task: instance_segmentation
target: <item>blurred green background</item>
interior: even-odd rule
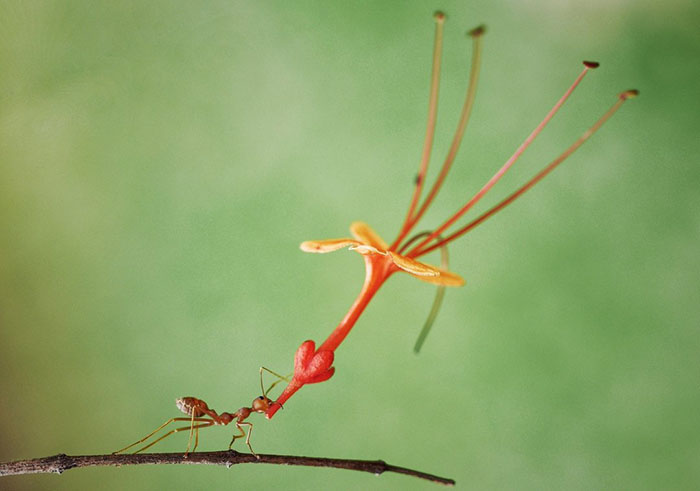
[[[452,477],[465,489],[687,489],[700,487],[700,219],[698,60],[700,56],[700,7],[691,1],[488,2],[484,1],[338,2],[172,2],[0,1],[0,460],[110,452],[137,439],[177,412],[174,397],[195,394],[220,411],[246,406],[258,393],[258,366],[289,373],[296,348],[305,339],[323,340],[344,314],[360,288],[364,272],[357,254],[305,255],[297,249],[301,240],[345,236],[352,220],[365,220],[391,240],[405,214],[423,142],[435,9],[447,11],[441,102],[432,177],[448,146],[465,90],[471,47],[463,32],[482,22],[487,24],[481,84],[467,138],[447,183],[423,225],[432,228],[464,202],[518,146],[579,72],[583,58],[601,62],[539,139],[478,209],[484,210],[537,171],[584,131],[628,87],[642,92],[568,162],[522,200],[451,247],[452,269],[468,279],[467,287],[448,291],[436,325],[419,357],[411,349],[434,296],[434,288],[398,274],[380,292],[336,355],[336,376],[328,383],[304,388],[271,422],[255,414],[254,448],[259,452],[376,459]],[[374,476],[335,470],[246,465],[232,468],[163,466],[79,469],[65,474],[4,478],[2,489],[252,489],[435,489],[435,485],[396,475]],[[224,449],[233,430],[217,427],[202,433],[201,449]],[[184,451],[187,437],[179,434],[157,447],[162,451]]]

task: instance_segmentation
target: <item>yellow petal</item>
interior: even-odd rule
[[[300,249],[305,252],[318,253],[326,253],[331,252],[350,246],[360,246],[362,244],[356,240],[348,238],[343,238],[341,239],[332,239],[312,241],[305,241],[300,244]]]
[[[388,252],[381,251],[370,245],[361,244],[359,245],[354,245],[349,247],[349,250],[355,251],[361,254],[366,255],[375,254],[386,255]]]
[[[464,286],[465,280],[458,275],[438,268],[389,251],[389,254],[396,265],[405,271],[421,280],[434,284],[446,286]]]
[[[437,268],[398,254],[389,250],[389,254],[396,265],[400,268],[416,276],[439,276],[440,272]]]
[[[438,276],[416,276],[416,278],[429,283],[443,286],[456,287],[464,286],[466,282],[462,277],[454,273],[445,270],[439,269],[440,275]]]
[[[368,225],[366,223],[357,221],[352,223],[350,227],[350,231],[356,239],[381,251],[386,251],[389,247],[387,243]]]

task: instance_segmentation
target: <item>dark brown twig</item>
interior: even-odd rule
[[[370,461],[360,460],[260,454],[258,458],[250,454],[232,451],[227,451],[190,453],[187,457],[181,453],[162,453],[72,456],[64,454],[29,460],[0,463],[0,476],[40,473],[60,473],[73,468],[96,466],[113,466],[155,464],[202,464],[231,466],[244,463],[290,465],[337,468],[371,473],[377,475],[387,472],[399,473],[445,485],[455,485],[454,480],[414,470],[388,464],[381,460]]]

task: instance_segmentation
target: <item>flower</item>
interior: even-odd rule
[[[445,20],[444,14],[436,12],[436,31],[428,113],[428,122],[422,155],[412,197],[406,217],[395,241],[390,246],[364,222],[352,222],[350,229],[354,238],[329,239],[303,242],[300,247],[304,252],[327,253],[346,248],[360,253],[365,259],[366,275],[361,292],[339,324],[319,347],[311,340],[305,341],[296,351],[294,375],[288,385],[266,413],[267,419],[272,418],[279,408],[304,385],[322,382],[332,377],[335,371],[333,366],[334,352],[347,335],[369,302],[387,278],[396,272],[403,271],[423,281],[443,287],[464,285],[465,281],[455,273],[420,262],[416,259],[438,249],[445,251],[447,244],[462,236],[507,206],[530,189],[571,155],[601,127],[621,106],[626,100],[639,94],[636,90],[628,90],[619,95],[617,102],[577,140],[542,170],[514,192],[479,216],[448,235],[442,236],[489,191],[514,164],[559,110],[589,71],[598,67],[597,62],[583,61],[584,69],[544,118],[495,174],[460,208],[441,225],[429,232],[406,239],[432,202],[442,185],[455,158],[463,137],[475,98],[479,67],[481,38],[484,33],[483,25],[469,32],[473,40],[473,53],[469,84],[458,125],[448,152],[436,180],[422,204],[418,207],[425,180],[432,147],[437,115],[438,86],[440,67],[443,24]]]
[[[346,247],[365,256],[379,255],[389,259],[395,267],[406,272],[423,281],[437,285],[457,287],[465,285],[465,280],[457,274],[417,261],[394,250],[366,223],[360,221],[351,223],[350,230],[355,239],[348,238],[307,241],[300,243],[300,249],[305,252],[314,253],[326,253],[336,251]]]

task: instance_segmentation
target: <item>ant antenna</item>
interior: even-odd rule
[[[293,374],[290,374],[286,376],[283,376],[261,365],[260,370],[260,385],[263,397],[267,397],[267,395],[275,386],[284,381],[289,383]],[[263,380],[263,371],[267,371],[269,373],[273,375],[278,379],[269,386],[267,390],[264,389]]]

